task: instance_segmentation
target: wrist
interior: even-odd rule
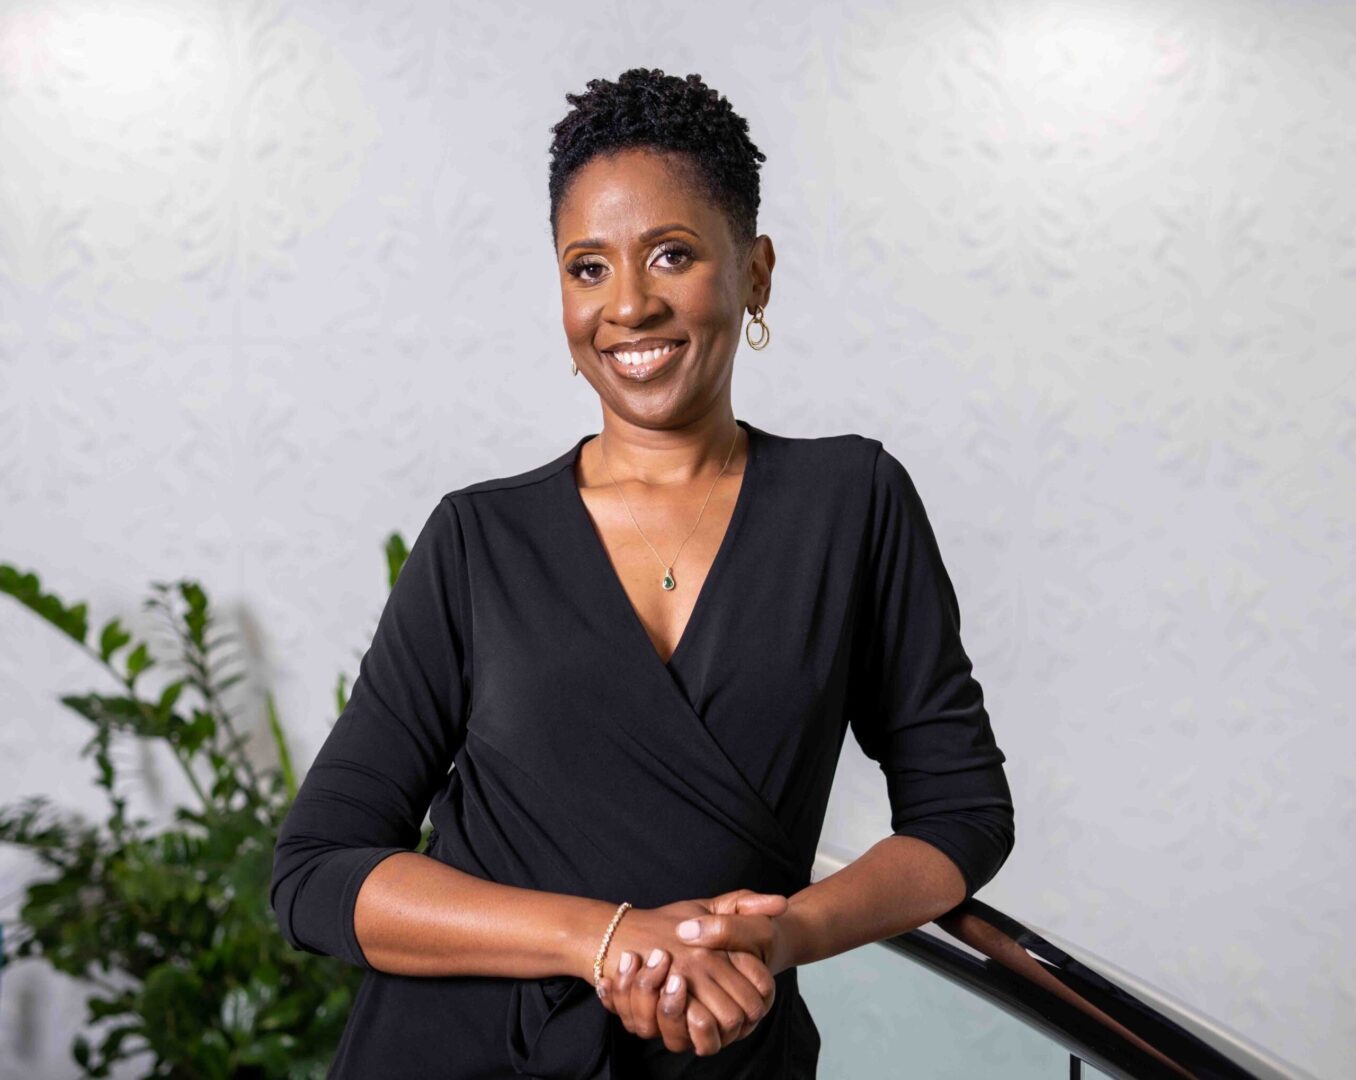
[[[593,965],[607,928],[620,903],[573,896],[560,925],[556,941],[557,967],[566,973],[583,979],[593,986]],[[604,960],[604,970],[610,968],[616,941],[615,934]]]
[[[775,965],[771,970],[774,975],[789,968],[812,962],[815,958],[814,945],[815,924],[813,915],[804,904],[797,904],[793,896],[786,912],[775,917],[779,927],[778,953],[772,959]]]

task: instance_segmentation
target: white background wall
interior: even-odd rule
[[[198,576],[227,616],[246,623],[304,761],[328,731],[335,675],[355,671],[385,595],[381,541],[391,528],[412,536],[443,491],[546,462],[601,423],[593,391],[570,375],[547,225],[546,150],[566,92],[638,64],[701,73],[745,115],[766,161],[761,227],[777,244],[769,350],[737,357],[736,414],[777,433],[878,436],[913,472],[940,538],[1018,806],[1017,850],[981,898],[1107,957],[1325,1077],[1356,1051],[1356,954],[1350,933],[1356,805],[1351,677],[1356,649],[1356,4],[1308,2],[853,3],[499,4],[0,1],[0,560],[36,570],[58,594],[149,627],[138,608],[151,580]],[[68,644],[9,601],[0,606],[0,802],[38,791],[97,813],[82,724],[55,695],[106,687]],[[83,1014],[79,989],[28,965],[0,978],[0,1077],[69,1077],[68,1043]],[[849,741],[824,839],[862,849],[889,831],[882,780]],[[144,779],[133,807],[162,808],[179,790],[164,762],[125,748]],[[0,917],[12,919],[33,864],[0,852]]]

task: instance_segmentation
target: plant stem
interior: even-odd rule
[[[149,704],[136,695],[132,679],[120,672],[96,650],[84,642],[76,642],[80,647],[109,672],[123,685],[131,699],[144,715],[151,716]],[[214,807],[204,791],[186,759],[180,755],[178,748],[168,741],[175,759],[182,769],[188,781],[200,800],[205,811],[210,814],[214,811]],[[111,789],[108,794],[111,800],[113,796]]]
[[[236,755],[249,783],[249,787],[257,802],[262,801],[262,792],[257,773],[244,751],[244,741],[236,731],[229,714],[219,702],[218,698],[210,683],[210,676],[204,676],[204,695],[218,717],[220,724],[229,735],[231,744],[236,751]]]
[[[189,761],[181,755],[177,748],[171,747],[174,757],[179,763],[186,777],[208,813],[212,813],[213,807],[211,803],[192,770]]]
[[[169,622],[172,631],[189,657],[189,665],[199,677],[195,685],[202,695],[211,714],[228,737],[225,746],[245,775],[247,789],[256,804],[263,802],[263,794],[257,773],[244,751],[244,740],[236,730],[233,721],[213,685],[208,653],[191,634],[182,631],[170,605],[163,600],[155,602]]]

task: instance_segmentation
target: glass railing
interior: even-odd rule
[[[1311,1074],[1281,1060],[1198,1011],[1092,955],[972,898],[930,924],[885,941],[799,968],[797,981],[823,1038],[818,1074],[823,1077],[906,1077],[912,1080],[1048,1080],[1052,1078],[1198,1078],[1202,1080],[1317,1080]],[[821,847],[814,867],[815,881],[839,870],[852,858],[848,853]]]

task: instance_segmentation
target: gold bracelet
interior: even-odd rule
[[[602,978],[602,963],[616,927],[625,911],[633,905],[629,902],[622,902],[613,916],[609,925],[604,935],[593,965],[595,990],[597,990]]]

